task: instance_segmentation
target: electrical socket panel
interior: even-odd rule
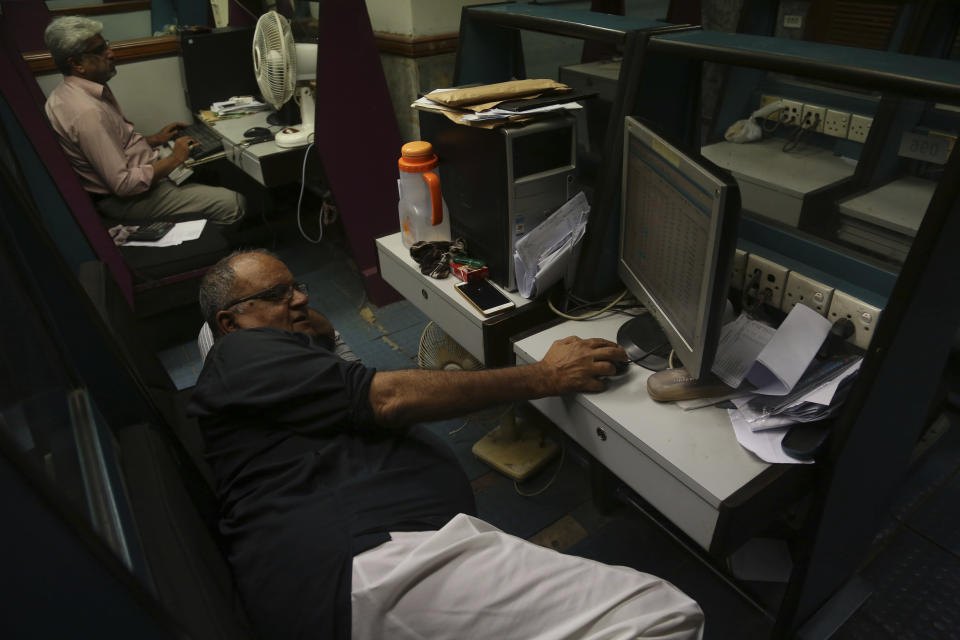
[[[834,288],[803,275],[795,271],[791,271],[787,277],[782,303],[781,310],[788,313],[797,304],[804,304],[822,315],[827,315],[834,292]]]
[[[825,119],[826,113],[826,108],[821,106],[806,104],[802,106],[801,124],[806,128],[810,128],[810,124],[816,121],[816,125],[812,127],[812,130],[818,132],[824,132]]]
[[[834,137],[846,139],[847,138],[850,122],[850,113],[828,109],[825,114],[823,132]]]
[[[852,114],[847,135],[847,139],[858,142],[865,143],[867,139],[873,120],[871,117],[856,114]]]
[[[835,291],[831,301],[827,318],[832,323],[843,317],[848,318],[854,325],[855,331],[848,341],[863,349],[867,349],[877,326],[881,313],[881,309],[841,291]]]
[[[780,122],[789,125],[796,125],[800,124],[803,110],[803,103],[792,100],[784,100],[784,108],[780,110]]]
[[[759,287],[758,295],[764,295],[765,303],[776,308],[780,308],[783,297],[783,292],[789,270],[775,262],[754,254],[748,254],[745,282],[749,282],[759,272],[758,288]]]
[[[743,286],[748,253],[740,249],[736,249],[731,270],[730,287],[736,290],[742,290]]]

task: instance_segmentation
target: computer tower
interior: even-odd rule
[[[579,191],[576,176],[576,123],[572,116],[565,114],[511,126],[486,129],[455,124],[442,114],[420,111],[421,138],[432,143],[439,160],[439,175],[443,196],[448,206],[452,237],[465,240],[469,255],[484,260],[489,267],[489,278],[510,291],[516,290],[513,254],[515,242],[539,224]]]

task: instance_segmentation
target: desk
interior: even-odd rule
[[[512,359],[509,340],[511,336],[544,322],[552,316],[544,301],[531,301],[517,294],[501,290],[516,305],[515,309],[486,317],[475,309],[453,286],[460,281],[454,276],[439,280],[424,276],[404,245],[399,232],[376,240],[380,273],[384,280],[427,316],[437,323],[444,331],[486,366],[500,366],[509,364]]]
[[[278,127],[267,124],[267,118],[273,111],[259,111],[239,117],[215,121],[206,124],[222,138],[226,159],[238,167],[264,187],[274,187],[293,182],[299,182],[302,174],[304,154],[308,146],[293,148],[280,148],[272,141],[264,142],[248,146],[244,144],[243,132],[255,126],[267,127],[274,131]],[[319,158],[315,158],[307,165],[316,168],[319,164]]]
[[[811,472],[809,465],[771,465],[760,460],[738,445],[725,410],[708,408],[685,412],[672,403],[656,403],[648,397],[645,384],[651,372],[632,364],[627,375],[610,380],[608,390],[597,394],[579,394],[535,400],[530,403],[590,453],[596,459],[704,549],[718,556],[732,551],[758,531],[779,512],[776,507],[792,503],[805,487]],[[590,321],[564,321],[514,343],[518,364],[539,361],[554,341],[567,336],[615,338],[618,327],[628,318],[618,315]]]
[[[812,145],[788,154],[782,151],[784,140],[777,138],[767,139],[747,144],[740,144],[723,141],[703,147],[700,151],[704,157],[733,173],[739,184],[743,209],[749,210],[793,227],[797,226],[801,216],[804,199],[813,193],[851,177],[856,167],[829,151]]]

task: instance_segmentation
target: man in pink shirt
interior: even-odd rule
[[[116,73],[115,55],[101,34],[102,24],[82,16],[54,18],[45,30],[45,42],[64,79],[49,95],[45,107],[47,116],[84,188],[90,193],[102,215],[109,220],[126,224],[139,224],[162,220],[177,221],[206,218],[215,223],[229,224],[241,219],[245,210],[245,197],[231,190],[192,182],[178,185],[166,178],[189,157],[190,146],[197,141],[187,136],[177,138],[169,155],[163,158],[157,148],[167,144],[186,123],[170,123],[157,133],[145,137],[134,130],[134,126],[124,115],[107,83]]]

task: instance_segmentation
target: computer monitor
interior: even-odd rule
[[[635,119],[628,116],[625,123],[623,158],[623,180],[618,273],[627,288],[649,311],[628,322],[619,330],[618,339],[634,362],[668,344],[693,378],[698,378],[710,372],[719,336],[728,290],[737,234],[737,224],[740,207],[739,189],[730,175],[701,157],[688,154]]]

